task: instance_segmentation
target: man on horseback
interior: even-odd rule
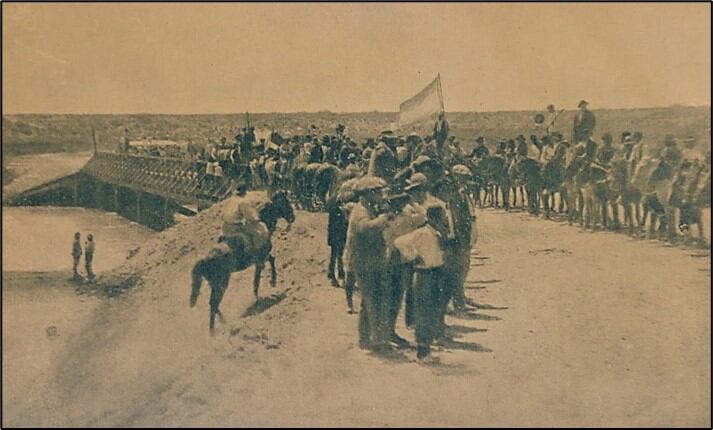
[[[258,206],[261,202],[257,199],[248,197],[247,192],[247,184],[241,183],[234,187],[234,196],[229,199],[223,212],[222,217],[223,221],[222,234],[218,242],[225,242],[231,249],[235,256],[239,258],[258,249],[266,243],[269,239],[269,232],[264,224],[260,221],[258,213]]]
[[[578,105],[579,111],[575,116],[574,120],[573,135],[573,140],[575,144],[589,140],[593,134],[596,123],[595,115],[587,109],[588,105],[588,101],[581,100]]]
[[[673,178],[675,169],[680,165],[683,155],[681,151],[678,147],[677,143],[673,135],[669,134],[665,136],[664,145],[659,154],[659,157],[661,161],[657,168],[653,173],[651,179],[655,181],[665,179],[669,179]]]
[[[483,159],[489,156],[489,150],[485,144],[484,137],[479,135],[475,140],[476,144],[471,152],[470,157],[479,160]]]
[[[604,166],[608,166],[611,162],[615,154],[615,150],[612,144],[613,138],[610,133],[605,133],[602,137],[603,144],[601,148],[600,147],[597,153],[597,161]]]

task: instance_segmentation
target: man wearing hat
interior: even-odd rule
[[[555,124],[557,119],[564,111],[564,109],[557,111],[553,104],[549,104],[546,109],[547,111],[547,117],[545,122],[546,126],[546,131],[548,135],[554,133]]]
[[[575,145],[580,142],[586,142],[593,134],[596,123],[596,119],[594,114],[588,110],[588,102],[584,100],[581,100],[578,105],[579,110],[575,116],[574,120],[573,135],[573,140]]]
[[[519,158],[525,158],[528,156],[529,150],[527,141],[525,137],[521,134],[517,136],[516,141],[516,156]]]
[[[613,138],[610,133],[604,133],[602,136],[603,145],[598,150],[596,158],[599,163],[607,167],[615,155],[615,150],[612,144]]]
[[[396,333],[395,328],[398,315],[405,291],[409,289],[412,283],[413,275],[411,266],[402,260],[399,252],[395,246],[396,239],[413,231],[426,223],[425,216],[412,205],[410,195],[406,193],[400,193],[389,196],[389,211],[394,214],[393,219],[389,222],[384,230],[383,235],[387,245],[387,261],[390,278],[389,290],[387,296],[389,301],[388,310],[388,329],[387,334],[389,340],[399,346],[407,346],[408,342]]]
[[[652,174],[652,180],[656,180],[669,179],[673,178],[674,171],[676,170],[682,161],[683,155],[677,144],[676,140],[672,134],[666,134],[664,141],[664,146],[660,152],[661,163]]]
[[[398,161],[394,150],[391,146],[393,139],[387,136],[382,136],[379,142],[374,149],[371,155],[369,162],[367,175],[374,176],[381,178],[388,183],[392,180],[397,171]]]
[[[269,240],[269,232],[264,224],[260,220],[257,207],[262,201],[256,196],[251,199],[247,193],[247,184],[233,182],[232,189],[233,196],[227,200],[222,213],[222,235],[219,241],[228,244],[236,256],[240,256],[262,246],[265,240]]]
[[[496,149],[495,155],[502,157],[506,157],[507,149],[507,142],[505,138],[500,138]]]
[[[633,144],[629,155],[627,158],[630,164],[630,171],[632,175],[636,168],[639,162],[643,159],[644,153],[643,133],[639,131],[635,131],[632,138]]]
[[[475,140],[475,146],[471,152],[470,155],[471,158],[475,158],[477,160],[481,160],[489,156],[489,150],[485,144],[485,140],[483,136],[477,136]]]
[[[446,215],[446,228],[444,236],[445,239],[452,235],[453,230],[451,221],[448,215],[448,209],[445,202],[431,193],[431,185],[436,180],[431,180],[423,172],[417,171],[407,180],[407,185],[404,190],[412,196],[412,205],[422,218],[426,218],[427,212],[429,207],[441,207]],[[413,300],[412,291],[406,290],[406,322],[408,326],[412,325],[413,319]],[[423,161],[422,165],[428,164],[428,161]]]
[[[373,176],[364,176],[357,181],[353,189],[360,201],[351,208],[348,224],[345,258],[348,270],[353,273],[360,288],[362,297],[359,324],[359,343],[361,348],[372,348],[381,349],[388,345],[387,337],[388,303],[387,293],[389,281],[386,260],[386,244],[382,234],[392,216],[383,212],[383,191],[387,185],[383,179]]]
[[[308,163],[322,163],[324,156],[324,152],[319,140],[316,136],[312,139],[312,143],[309,149],[308,155],[309,153]]]
[[[439,196],[443,197],[448,208],[453,230],[453,240],[449,242],[445,250],[444,296],[440,303],[441,333],[445,327],[444,320],[446,308],[449,300],[453,299],[454,309],[459,310],[464,310],[466,305],[464,286],[470,265],[470,250],[475,241],[475,216],[471,213],[467,189],[467,183],[472,177],[472,173],[466,165],[455,165],[452,169],[452,176],[456,181],[443,184]]]

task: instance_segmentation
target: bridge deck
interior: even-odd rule
[[[200,201],[218,201],[225,197],[228,191],[229,180],[206,174],[206,163],[201,161],[194,161],[161,157],[156,157],[114,153],[99,152],[82,168],[81,172],[105,182],[116,185],[161,196],[185,204],[191,204]]]

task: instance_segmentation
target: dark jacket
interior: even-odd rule
[[[585,110],[579,112],[575,115],[573,132],[574,136],[574,142],[586,141],[588,139],[592,136],[596,123],[595,115],[590,111],[585,109]]]
[[[343,248],[345,245],[348,227],[348,219],[344,211],[339,204],[332,200],[328,205],[328,233],[327,242],[330,247],[339,247]]]

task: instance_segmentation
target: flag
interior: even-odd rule
[[[439,74],[433,81],[415,96],[405,101],[400,105],[399,124],[400,127],[423,120],[435,117],[440,113],[444,111],[443,99]]]

